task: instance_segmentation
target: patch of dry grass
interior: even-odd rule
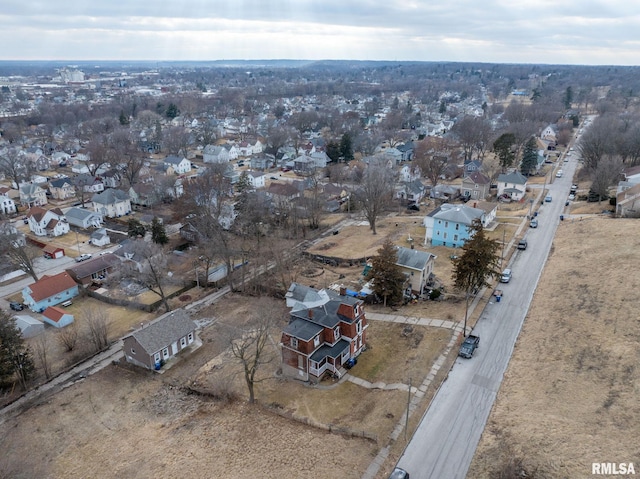
[[[511,443],[512,451],[548,477],[582,478],[590,474],[592,462],[640,462],[635,441],[631,440],[640,418],[637,396],[640,379],[638,344],[640,328],[637,318],[640,301],[638,296],[640,260],[638,255],[637,220],[610,219],[594,217],[587,220],[561,223],[554,244],[553,252],[544,271],[486,429],[472,464],[473,478],[494,477],[495,465],[501,462],[504,451],[500,444]]]

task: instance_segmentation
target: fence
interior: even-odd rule
[[[121,298],[113,298],[85,288],[85,291],[89,296],[109,304],[114,304],[120,306],[134,307],[135,308],[147,312],[152,312],[159,308],[163,303],[162,298],[150,304],[146,304]],[[191,281],[186,283],[183,287],[167,296],[166,299],[168,300],[180,295],[196,286],[196,281]]]

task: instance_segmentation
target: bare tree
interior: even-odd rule
[[[255,400],[255,385],[259,382],[269,379],[270,376],[258,377],[259,368],[273,361],[276,351],[275,344],[270,336],[270,330],[276,324],[282,313],[271,301],[263,299],[258,302],[250,319],[244,327],[231,327],[230,344],[232,354],[242,367],[245,381],[249,394],[249,402],[253,404]],[[273,347],[269,348],[270,342]]]
[[[134,242],[131,252],[134,258],[138,258],[138,262],[125,262],[121,270],[121,277],[130,279],[142,285],[160,297],[166,311],[170,311],[170,307],[168,301],[165,289],[170,282],[170,278],[168,275],[168,261],[161,246],[154,243],[148,243],[143,239],[139,239]]]
[[[368,221],[373,234],[377,234],[376,229],[376,221],[379,216],[392,199],[393,189],[395,181],[393,171],[382,165],[370,164],[365,171],[360,188],[355,192],[355,196],[362,208]]]
[[[0,154],[0,173],[3,173],[6,178],[17,187],[24,181],[29,180],[30,176],[33,172],[33,166],[21,153],[21,151],[15,148],[9,148],[2,154]]]
[[[225,176],[227,165],[221,164],[213,164],[208,167],[205,173],[189,184],[189,188],[181,200],[184,210],[196,215],[191,222],[197,233],[201,254],[211,262],[216,258],[220,258],[225,264],[227,271],[227,282],[230,288],[234,291],[234,262],[238,252],[236,238],[231,230],[236,214],[233,204],[232,187],[229,179]]]
[[[43,333],[38,336],[35,340],[33,344],[34,351],[36,356],[45,375],[46,379],[50,379],[51,375],[51,364],[49,354],[50,349],[49,344],[48,335]]]
[[[592,182],[591,191],[599,195],[600,198],[607,198],[609,195],[609,188],[619,180],[622,174],[623,167],[623,163],[620,157],[616,155],[605,154],[601,158],[592,174]]]
[[[68,353],[74,350],[77,344],[78,334],[78,328],[75,322],[74,322],[69,325],[63,328],[56,332],[56,338],[59,343],[65,348]]]
[[[163,150],[169,154],[186,156],[188,147],[190,143],[191,139],[190,133],[182,126],[175,126],[167,128],[163,132]]]
[[[6,262],[30,275],[37,282],[39,278],[35,268],[34,263],[35,259],[41,256],[41,250],[26,242],[24,236],[19,233],[15,227],[8,222],[3,222],[0,226],[0,254]]]
[[[87,146],[87,150],[89,154],[90,161],[87,162],[87,166],[89,173],[92,177],[96,176],[98,170],[108,164],[113,167],[118,160],[118,156],[110,141],[109,136],[104,135],[102,136],[94,136],[89,142]]]
[[[598,169],[598,164],[601,158],[607,153],[612,151],[614,133],[613,124],[611,116],[600,117],[595,120],[591,126],[582,136],[578,148],[583,159],[585,167],[590,170],[595,171]]]
[[[89,338],[94,347],[95,351],[99,352],[105,349],[109,346],[109,341],[108,337],[109,333],[109,319],[107,310],[104,308],[91,307],[85,310],[83,314],[89,330]]]
[[[473,159],[473,155],[484,153],[490,141],[491,135],[491,127],[489,122],[483,118],[466,116],[459,121],[455,123],[452,132],[460,142],[464,156],[464,161],[469,161]]]
[[[428,137],[417,143],[415,150],[415,161],[421,171],[422,175],[429,179],[433,187],[437,186],[441,176],[444,172],[447,166],[450,156],[456,150],[453,144],[445,138]]]

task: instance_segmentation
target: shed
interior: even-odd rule
[[[62,328],[74,322],[74,316],[66,312],[65,310],[55,306],[51,306],[46,308],[42,314],[45,322],[57,328]]]
[[[16,326],[20,329],[23,338],[30,338],[38,335],[44,332],[45,327],[43,323],[37,319],[31,316],[27,315],[15,315]]]
[[[56,259],[61,258],[65,256],[65,252],[63,248],[56,246],[52,244],[48,244],[43,247],[43,252],[45,257],[51,259]]]

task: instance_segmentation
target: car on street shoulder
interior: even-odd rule
[[[512,276],[512,274],[511,269],[505,269],[502,273],[500,280],[501,283],[509,283]]]
[[[520,250],[526,250],[528,244],[526,239],[523,239],[519,241],[518,246],[517,248]]]
[[[552,196],[550,195],[546,195],[545,200],[543,201],[548,202],[552,202]]]
[[[530,227],[533,228],[537,228],[538,226],[538,220],[535,218],[533,218],[530,222]]]
[[[397,467],[395,467],[388,479],[410,479],[410,476],[408,472],[401,468]]]
[[[478,348],[480,339],[479,336],[473,335],[468,335],[464,340],[460,347],[458,355],[463,358],[470,359],[477,348]]]
[[[77,262],[81,262],[92,258],[92,255],[90,254],[84,253],[86,254],[81,254],[80,256],[76,257],[75,261]]]

